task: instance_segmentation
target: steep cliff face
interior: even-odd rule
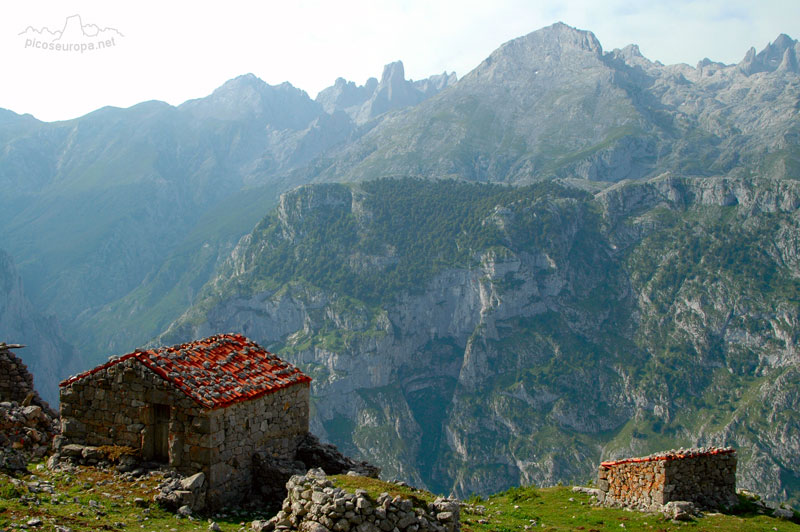
[[[15,351],[18,355],[36,376],[35,388],[47,402],[53,405],[58,405],[58,382],[70,374],[75,368],[80,367],[73,347],[64,340],[57,320],[53,317],[43,316],[35,309],[25,295],[22,280],[18,274],[14,262],[8,254],[0,249],[0,341],[25,344],[26,348]]]
[[[799,427],[793,413],[797,402],[797,332],[800,285],[797,259],[800,188],[793,182],[717,178],[687,179],[666,175],[647,182],[619,184],[595,194],[546,184],[522,189],[409,180],[305,187],[282,196],[279,207],[239,244],[219,276],[207,286],[199,302],[157,340],[166,344],[219,331],[242,331],[301,366],[313,376],[313,430],[347,450],[382,466],[386,475],[402,477],[448,493],[493,492],[521,482],[543,484],[588,479],[599,459],[692,444],[733,444],[741,448],[740,484],[777,498],[795,498]]]

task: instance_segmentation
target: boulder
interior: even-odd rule
[[[698,511],[694,503],[687,501],[672,501],[664,505],[663,513],[669,518],[680,521],[688,521],[693,519],[698,513]]]

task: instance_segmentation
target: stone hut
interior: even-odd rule
[[[714,509],[736,505],[736,457],[734,449],[709,447],[665,452],[645,457],[602,462],[598,472],[599,501],[607,505],[623,506],[652,511],[660,511],[667,504],[674,501],[689,501],[700,507]]]
[[[60,383],[62,436],[56,443],[57,450],[63,453],[67,446],[121,446],[133,448],[145,460],[163,463],[184,475],[205,474],[206,505],[214,508],[243,497],[250,490],[252,458],[257,451],[279,458],[291,457],[309,429],[309,376],[241,335],[219,335],[191,343],[129,353]]]

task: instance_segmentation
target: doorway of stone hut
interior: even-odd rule
[[[154,404],[153,407],[154,420],[153,429],[153,459],[158,462],[169,463],[169,435],[170,405]]]

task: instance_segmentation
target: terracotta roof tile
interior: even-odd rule
[[[602,467],[610,467],[632,463],[640,463],[658,461],[669,461],[682,459],[725,454],[734,454],[736,451],[732,448],[725,448],[709,447],[711,448],[673,450],[655,454],[646,457],[630,458],[600,462]]]
[[[227,334],[214,336],[194,342],[144,351],[135,351],[61,382],[60,387],[69,385],[99,371],[129,359],[134,358],[206,408],[220,408],[234,403],[249,400],[300,383],[309,383],[311,379],[294,366],[282,360],[242,335]]]

